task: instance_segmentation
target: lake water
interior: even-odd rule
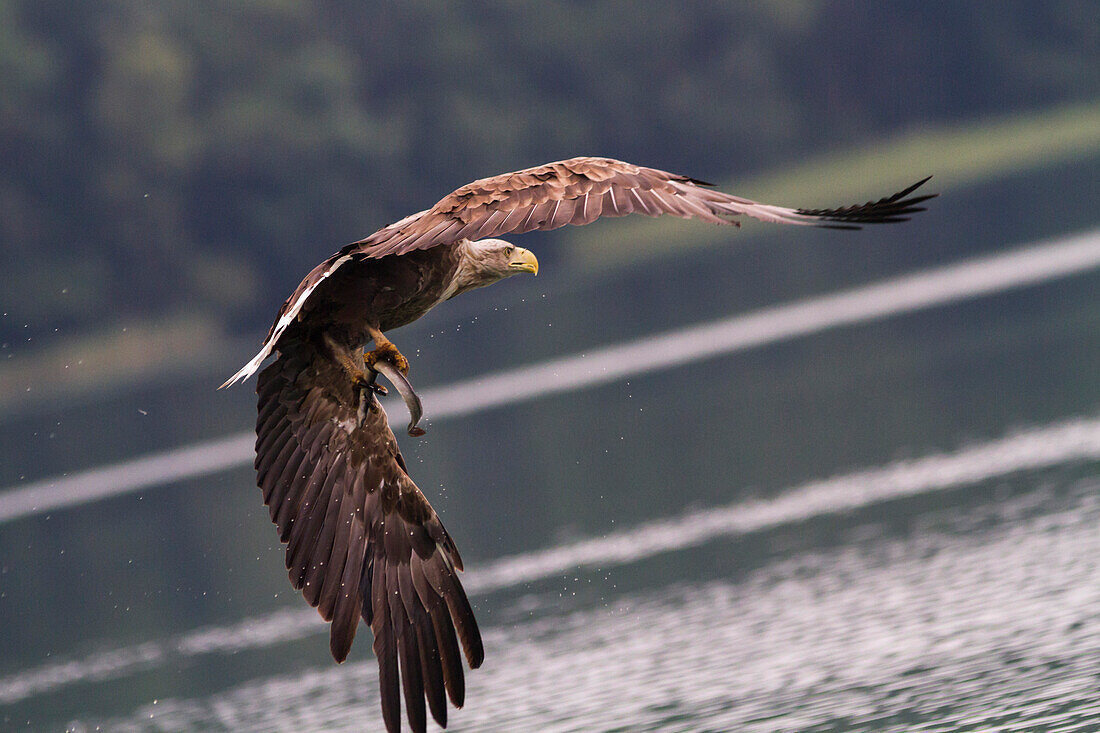
[[[1093,272],[868,323],[844,326],[430,424],[427,438],[402,441],[413,475],[438,508],[468,563],[464,579],[485,635],[486,664],[469,674],[466,707],[451,713],[449,731],[1083,731],[1100,729],[1100,308],[1100,274]],[[327,657],[327,628],[286,584],[281,555],[247,466],[4,525],[0,596],[6,653],[0,663],[0,722],[10,730],[207,731],[377,730],[381,725],[369,632],[363,628],[349,662],[338,667]],[[448,362],[464,377],[486,371],[474,344],[502,339],[530,359],[597,348],[600,340],[581,341],[578,311],[550,281],[499,293],[482,314],[445,316],[397,341],[423,350],[412,376],[418,385],[444,384]],[[240,430],[252,419],[248,390],[212,395],[216,374],[189,384],[149,388],[97,407],[51,413],[4,428],[36,436],[27,449],[72,444],[98,420],[113,443],[169,447],[185,439]],[[677,326],[647,312],[617,312],[621,330],[634,336]],[[715,286],[689,309],[694,322],[733,315]],[[710,279],[735,278],[744,261],[717,258]],[[647,280],[651,302],[674,297]],[[528,341],[517,347],[518,322],[528,328]]]

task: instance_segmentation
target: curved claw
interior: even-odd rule
[[[385,360],[377,360],[371,368],[376,372],[380,373],[390,381],[402,397],[410,414],[410,422],[407,429],[409,435],[415,437],[425,435],[425,430],[417,426],[423,415],[422,403],[406,376],[393,364]]]

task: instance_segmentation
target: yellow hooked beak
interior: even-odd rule
[[[520,247],[516,247],[509,262],[509,267],[522,272],[526,272],[537,275],[539,267],[538,260],[531,251]]]

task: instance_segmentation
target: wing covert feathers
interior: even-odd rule
[[[469,240],[591,223],[602,216],[624,216],[633,212],[655,217],[666,214],[724,225],[739,225],[738,217],[745,216],[773,223],[856,229],[865,224],[898,222],[923,209],[916,205],[934,195],[910,196],[927,178],[889,197],[859,205],[830,209],[798,209],[764,204],[712,189],[697,179],[606,158],[579,157],[472,182],[451,193],[431,208],[384,228],[350,246],[345,251],[375,258]]]
[[[479,628],[456,573],[462,566],[456,548],[430,504],[408,476],[386,417],[373,395],[355,390],[338,364],[321,348],[298,341],[280,344],[280,357],[259,374],[256,455],[257,482],[286,548],[286,562],[291,582],[330,624],[330,649],[337,662],[347,658],[361,616],[371,626],[378,663],[382,712],[387,731],[400,731],[400,700],[403,695],[411,730],[426,730],[426,708],[441,726],[447,725],[446,698],[460,708],[465,692],[459,642],[472,669],[480,666],[484,655]]]

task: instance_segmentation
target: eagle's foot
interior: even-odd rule
[[[370,373],[357,369],[350,373],[353,385],[357,389],[363,389],[368,390],[380,396],[386,396],[388,392],[387,388],[377,383],[378,372],[372,371]]]
[[[363,389],[368,390],[378,395],[383,396],[387,395],[388,391],[384,386],[377,383],[377,379],[378,373],[374,371],[367,372],[351,364],[346,364],[345,368],[355,389]]]
[[[373,350],[363,355],[364,363],[368,369],[374,371],[375,364],[380,361],[385,361],[391,364],[404,375],[408,375],[410,366],[408,361],[392,342],[388,341],[384,341]]]

